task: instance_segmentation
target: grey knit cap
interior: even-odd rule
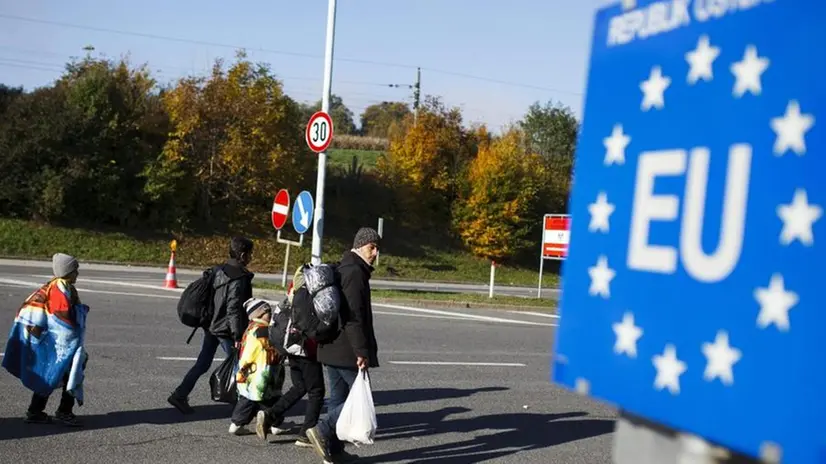
[[[77,270],[79,267],[78,261],[72,256],[62,253],[55,253],[52,258],[52,265],[54,276],[60,278],[65,277]]]
[[[354,250],[360,248],[368,244],[373,243],[377,245],[380,243],[381,238],[376,230],[368,227],[364,227],[359,229],[355,236],[353,246]]]

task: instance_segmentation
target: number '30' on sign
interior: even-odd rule
[[[313,114],[309,120],[306,128],[305,137],[308,147],[313,151],[317,153],[324,152],[329,146],[333,138],[333,121],[326,112],[320,111]]]

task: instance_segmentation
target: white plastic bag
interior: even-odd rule
[[[368,372],[360,370],[344,404],[336,425],[336,434],[340,440],[352,443],[357,446],[362,445],[372,444],[377,427],[377,421]]]

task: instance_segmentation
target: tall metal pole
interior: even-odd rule
[[[318,154],[318,167],[314,219],[311,263],[317,265],[321,263],[324,216],[324,195],[326,175],[326,151]],[[323,89],[322,100],[322,111],[329,113],[333,65],[336,6],[336,0],[328,0],[328,10],[325,53]]]

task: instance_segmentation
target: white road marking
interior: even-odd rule
[[[507,323],[536,326],[555,327],[559,324],[551,323],[543,323],[508,319],[493,317],[438,310],[426,309],[382,303],[373,303],[373,306],[377,306],[382,307],[401,310],[446,316],[451,316],[481,321]]]
[[[408,317],[431,318],[435,319],[456,320],[462,320],[464,321],[473,320],[466,317],[450,316],[431,315],[423,314],[416,314],[396,312],[373,311],[374,314],[387,315],[391,315]]]
[[[85,283],[110,285],[157,290],[172,292],[183,292],[183,288],[172,289],[164,288],[161,281],[158,285],[142,284],[131,282],[126,282],[106,280],[89,279],[85,278],[81,275],[78,279],[78,283],[81,284]],[[34,277],[51,278],[51,276],[32,276]]]
[[[523,311],[510,310],[512,311],[508,311],[509,313],[516,314],[523,314],[536,316],[541,317],[558,319],[560,316],[556,314],[543,313],[539,312]]]
[[[96,290],[78,287],[79,292],[115,295],[124,296],[147,297],[166,299],[173,299],[178,300],[180,296],[149,294],[137,293]],[[43,283],[31,282],[0,278],[0,284],[4,284],[17,285],[21,287],[34,288],[38,288],[43,285]]]
[[[469,320],[505,323],[534,326],[557,327],[557,323],[544,323],[477,315],[464,313],[412,307],[381,303],[373,303],[373,306],[395,309],[416,313],[421,317],[428,314],[432,318],[459,320]],[[79,283],[94,283],[139,288],[144,288],[168,292],[182,293],[183,289],[166,289],[160,286],[106,280],[86,279],[81,278]],[[155,294],[136,293],[95,290],[78,287],[78,291],[93,293],[167,299],[179,299],[179,296]],[[41,283],[0,278],[0,284],[6,284],[37,288],[43,284]],[[413,316],[412,314],[396,313],[387,312],[388,315],[398,315]],[[44,276],[45,279],[51,276]]]
[[[501,367],[526,367],[526,365],[522,363],[503,363],[481,362],[446,362],[424,361],[390,361],[391,364],[406,365],[421,365],[430,366],[434,365],[447,366],[478,366]]]

